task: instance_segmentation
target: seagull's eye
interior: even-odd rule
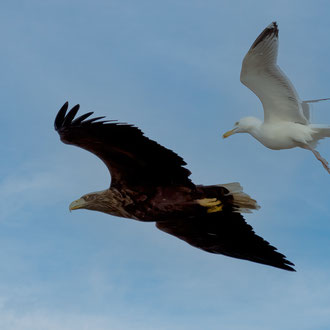
[[[234,126],[238,126],[239,124],[239,122],[235,122]]]

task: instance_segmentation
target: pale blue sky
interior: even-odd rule
[[[197,0],[138,1],[7,0],[0,3],[1,57],[1,94],[0,241],[0,325],[1,330],[26,330],[221,329],[238,330],[293,329],[330,329],[330,260],[329,175],[311,153],[304,150],[270,151],[247,135],[237,135],[224,141],[220,136],[242,116],[251,115],[262,117],[261,103],[239,80],[241,62],[250,45],[265,26],[276,19],[280,30],[280,46],[279,63],[295,85],[302,99],[330,97],[330,6],[328,1],[214,1]],[[205,253],[156,229],[153,224],[146,224],[87,211],[68,212],[68,203],[85,193],[106,188],[109,183],[109,174],[100,160],[83,150],[62,144],[53,128],[54,116],[67,99],[73,105],[80,102],[82,112],[90,112],[138,125],[148,136],[184,157],[196,183],[211,184],[239,181],[246,192],[258,200],[261,210],[245,217],[257,233],[269,241],[296,264],[297,274],[248,262]],[[314,105],[314,122],[330,123],[330,103]],[[330,141],[324,140],[318,149],[330,161]]]

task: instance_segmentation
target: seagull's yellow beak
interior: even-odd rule
[[[223,134],[223,138],[226,138],[236,133],[237,129],[238,128],[235,128],[231,130],[226,132],[226,133]]]
[[[69,205],[69,209],[70,211],[78,209],[84,208],[85,202],[86,201],[82,198],[79,199],[74,201]]]

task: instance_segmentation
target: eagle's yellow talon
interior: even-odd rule
[[[212,207],[207,210],[207,213],[219,212],[222,211],[223,206],[221,205],[219,206]]]
[[[204,198],[196,201],[202,206],[208,208],[207,213],[210,213],[222,211],[223,206],[222,203],[222,202],[215,198]]]

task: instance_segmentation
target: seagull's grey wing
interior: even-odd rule
[[[311,119],[310,116],[310,107],[309,102],[302,101],[301,104],[303,112],[303,113],[305,117],[308,121],[309,123]]]
[[[265,122],[270,121],[289,121],[307,124],[308,120],[305,118],[299,97],[294,87],[290,81],[277,65],[278,43],[278,28],[276,22],[274,22],[266,27],[262,33],[258,37],[253,44],[243,60],[240,79],[242,83],[255,93],[262,103],[264,110],[264,118]]]

